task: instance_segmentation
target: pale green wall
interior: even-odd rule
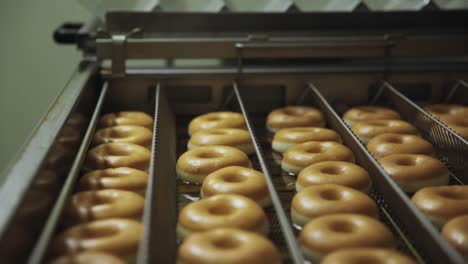
[[[89,18],[87,12],[77,4],[76,0],[0,0],[0,137],[0,173],[10,159],[12,159],[29,136],[32,130],[40,119],[44,115],[52,101],[66,83],[77,64],[81,56],[74,46],[57,46],[52,39],[52,31],[64,21],[83,21]]]

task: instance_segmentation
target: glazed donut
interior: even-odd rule
[[[255,263],[258,264],[279,264],[282,262],[280,253],[273,243],[261,236],[251,232],[247,232],[239,229],[227,228],[219,228],[205,232],[201,232],[193,234],[183,241],[178,251],[178,264],[185,264],[195,263],[202,264],[216,264],[220,263],[239,264]]]
[[[76,254],[73,254],[62,256],[52,260],[50,264],[126,264],[122,260],[117,257],[107,253],[96,251],[87,251]]]
[[[123,190],[135,192],[140,194],[144,196],[146,190],[148,179],[148,173],[146,172],[131,168],[123,167],[118,168],[101,170],[95,170],[90,172],[86,174],[81,177],[78,183],[78,190],[81,191],[91,190],[112,189]]]
[[[350,109],[344,113],[343,118],[344,122],[349,126],[353,126],[357,122],[363,121],[380,120],[398,120],[402,118],[399,113],[395,111],[385,107],[373,106],[359,106]]]
[[[94,146],[107,143],[131,143],[142,146],[147,148],[151,148],[153,132],[147,128],[141,126],[127,125],[121,125],[119,126],[109,127],[100,129],[94,134],[92,142]]]
[[[226,227],[231,228],[238,228],[243,230],[250,231],[265,235],[269,232],[269,223],[265,214],[261,207],[252,200],[241,195],[229,194],[219,194],[189,204],[182,209],[179,215],[177,229],[178,235],[183,238],[193,233],[198,232],[207,231],[216,228]]]
[[[428,187],[422,189],[414,194],[412,200],[416,207],[428,216],[433,223],[439,227],[442,227],[446,221],[461,215],[468,214],[468,186],[461,186],[453,185],[451,186]]]
[[[38,175],[35,179],[33,183],[33,188],[36,190],[43,190],[47,192],[54,193],[56,193],[60,188],[60,184],[62,181],[61,177],[58,174],[51,170],[47,169],[41,169]]]
[[[361,141],[366,145],[369,141],[369,140],[378,135],[386,133],[409,134],[418,135],[418,130],[412,125],[407,122],[399,120],[374,120],[372,121],[365,121],[357,122],[352,126],[352,130]]]
[[[296,128],[288,128],[282,129],[275,133],[272,143],[272,149],[278,152],[283,153],[293,146],[297,144],[303,143],[311,141],[331,141],[339,143],[343,142],[342,141],[340,135],[333,130],[324,128],[312,127],[300,127]]]
[[[72,112],[65,123],[65,126],[68,127],[73,127],[81,131],[86,129],[89,120],[86,118],[84,114],[78,112],[74,112],[73,114]]]
[[[269,206],[271,204],[271,200],[265,177],[262,173],[252,169],[238,166],[230,166],[215,171],[207,176],[203,182],[200,192],[202,198],[209,197],[219,194],[238,194],[249,198],[255,201],[263,207]]]
[[[468,113],[468,107],[458,104],[434,104],[432,105],[427,105],[425,108],[426,112],[427,111],[431,114],[440,119],[440,118],[454,116],[459,116],[463,117],[467,115]]]
[[[147,114],[143,112],[133,111],[122,111],[124,112],[109,113],[102,116],[98,124],[98,128],[103,128],[115,126],[125,125],[129,125],[142,126],[147,128],[153,131],[153,123],[154,121],[152,117]]]
[[[88,153],[83,167],[87,170],[125,167],[129,167],[141,170],[148,170],[151,153],[147,148],[131,143],[106,143],[93,148]]]
[[[140,221],[142,216],[145,200],[143,197],[133,192],[118,190],[113,190],[109,189],[106,190],[78,192],[72,196],[65,210],[66,218],[66,222],[71,223],[84,222],[112,218],[127,218]]]
[[[296,189],[299,193],[303,188],[313,185],[328,184],[333,184],[340,185],[355,189],[365,193],[369,193],[371,186],[371,180],[369,174],[361,167],[353,163],[337,161],[324,161],[313,164],[307,167],[299,173],[296,183]]]
[[[62,145],[67,147],[74,148],[78,147],[78,146],[81,142],[83,135],[84,137],[83,131],[81,131],[75,127],[69,126],[64,126],[60,132],[60,133],[57,139],[57,142]]]
[[[189,150],[203,146],[220,145],[224,146],[228,146],[236,148],[244,152],[248,155],[255,153],[255,150],[253,145],[252,140],[248,131],[242,129],[226,128],[216,129],[202,130],[194,133],[191,137],[188,143],[188,148]]]
[[[319,217],[309,222],[302,230],[300,234],[300,240],[301,248],[306,258],[313,261],[317,261],[329,253],[338,250],[343,249],[360,247],[383,248],[392,248],[395,244],[394,237],[388,228],[377,220],[368,216],[353,214],[333,214]]]
[[[452,219],[445,224],[442,230],[442,236],[468,260],[468,214],[464,214],[466,215],[459,216]]]
[[[19,207],[16,214],[15,221],[18,220],[27,224],[28,228],[32,228],[34,230],[41,230],[35,228],[41,228],[43,222],[47,217],[50,212],[51,208],[55,201],[54,197],[55,194],[53,194],[44,190],[38,190],[28,190]],[[33,219],[35,221],[30,221]]]
[[[322,161],[341,161],[354,162],[354,156],[351,150],[344,145],[334,142],[329,141],[321,142],[316,142],[312,141],[295,145],[289,149],[284,153],[282,163],[281,165],[282,169],[289,173],[296,174],[296,175],[306,167]]]
[[[188,130],[189,135],[193,135],[195,132],[203,130],[221,128],[231,128],[246,129],[246,125],[245,120],[242,114],[234,112],[214,112],[201,115],[195,118],[189,123]]]
[[[190,150],[181,155],[178,160],[176,165],[177,175],[181,180],[193,183],[202,183],[206,176],[219,169],[230,166],[235,166],[252,167],[247,155],[243,152],[235,148],[224,146],[205,146]]]
[[[414,260],[396,251],[391,249],[369,248],[353,248],[349,249],[338,250],[333,252],[326,256],[320,263],[323,264],[357,264],[361,263],[384,264],[417,264]]]
[[[367,148],[376,158],[382,158],[389,155],[394,154],[419,154],[431,156],[435,156],[435,151],[431,143],[418,136],[406,134],[385,133],[377,136],[368,141]]]
[[[294,223],[295,224],[302,227],[310,221],[318,217],[325,215],[341,213],[350,213],[367,215],[371,217],[378,218],[378,207],[374,201],[362,192],[346,187],[333,184],[323,184],[319,185],[315,185],[304,188],[293,197],[291,209],[291,216]]]
[[[279,129],[295,127],[325,127],[325,122],[323,114],[317,109],[312,107],[300,106],[289,106],[282,108],[273,110],[267,117],[267,122],[266,126],[269,131],[273,133],[277,132]]]
[[[404,191],[408,193],[413,193],[424,187],[446,185],[449,181],[449,171],[442,162],[432,157],[426,155],[410,154],[394,154],[385,157],[379,160],[380,164],[385,170],[395,181],[401,188]]]
[[[143,228],[139,222],[127,219],[108,219],[104,220],[99,220],[70,227],[60,234],[52,241],[51,248],[53,254],[58,255],[83,252],[84,251],[101,251],[121,257],[127,260],[131,260],[135,256]]]
[[[73,157],[73,151],[69,148],[59,143],[55,143],[51,148],[51,149],[47,155],[44,166],[45,168],[53,171],[60,175],[65,174],[69,168],[71,164]]]
[[[466,140],[468,140],[468,116],[450,116],[448,117],[440,117],[440,121],[441,121],[456,132],[462,137]]]

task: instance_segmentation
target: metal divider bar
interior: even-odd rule
[[[286,215],[281,204],[278,194],[275,189],[270,172],[266,164],[263,152],[257,139],[255,135],[254,129],[250,120],[237,84],[235,81],[233,84],[233,88],[242,113],[246,121],[247,127],[252,139],[256,154],[260,164],[262,171],[265,176],[267,184],[270,194],[273,206],[277,215],[279,223],[285,239],[292,259],[295,264],[304,264],[304,259],[298,245],[287,216]]]
[[[374,158],[370,155],[365,147],[338,115],[327,101],[313,84],[309,83],[313,98],[324,114],[331,128],[335,130],[342,135],[344,144],[352,150],[355,155],[357,163],[366,169],[369,173],[372,179],[373,188],[382,196],[388,206],[386,210],[393,218],[392,220],[397,222],[399,227],[406,232],[413,241],[423,241],[423,243],[415,243],[413,244],[425,261],[432,263],[465,263],[463,257],[456,251],[442,238],[437,230],[430,222],[412,203],[408,197],[391,178],[380,166]]]
[[[462,137],[446,125],[420,107],[394,88],[389,82],[383,82],[381,88],[382,92],[381,96],[389,98],[391,103],[403,117],[413,124],[422,132],[423,136],[431,142],[442,156],[441,158],[453,167],[455,173],[458,180],[463,182],[464,184],[468,183],[468,164],[465,157],[468,155],[468,141]]]
[[[463,87],[464,89],[468,89],[468,84],[466,81],[462,80],[458,80],[454,86],[450,89],[450,91],[444,99],[443,102],[448,103],[450,103],[455,96],[456,92],[461,88],[459,87]]]
[[[100,116],[101,111],[108,91],[108,83],[106,82],[103,86],[99,96],[92,116],[82,142],[76,155],[76,157],[67,176],[64,184],[53,208],[42,231],[38,240],[35,245],[31,255],[29,258],[28,263],[33,264],[39,264],[43,262],[43,259],[47,252],[49,242],[54,234],[54,232],[59,221],[63,210],[68,198],[71,193],[78,176],[87,152],[87,150],[91,141]]]
[[[163,89],[159,83],[155,88],[155,105],[153,135],[151,158],[149,170],[149,178],[146,193],[145,208],[143,218],[144,231],[137,254],[137,264],[152,263],[174,263],[176,259],[176,223],[172,220],[176,218],[176,189],[175,160],[176,156],[175,125],[173,116]]]

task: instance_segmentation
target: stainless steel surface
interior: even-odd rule
[[[146,194],[145,212],[143,218],[144,229],[145,231],[140,242],[137,258],[137,263],[169,263],[176,259],[176,207],[176,181],[177,177],[175,173],[176,151],[175,124],[174,117],[169,107],[166,96],[163,89],[159,83],[154,89],[154,103],[155,107],[152,152],[149,171],[149,179]]]
[[[241,111],[246,121],[247,127],[253,142],[254,148],[263,174],[264,174],[274,209],[280,225],[287,246],[289,251],[292,262],[297,264],[305,262],[301,252],[293,232],[287,216],[283,209],[283,207],[273,182],[271,174],[266,163],[262,149],[256,136],[255,130],[249,117],[249,114],[245,106],[240,92],[237,83],[233,82],[233,89]]]
[[[90,81],[95,82],[92,76],[96,72],[97,64],[91,62],[86,68],[76,71],[65,88],[58,96],[54,103],[23,149],[21,153],[12,166],[7,168],[2,174],[2,183],[0,191],[0,208],[2,208],[0,215],[0,238],[4,238],[6,230],[10,223],[21,202],[31,185],[42,164],[70,114],[77,104],[80,98]]]
[[[93,137],[95,129],[99,120],[103,105],[107,95],[108,87],[107,81],[103,86],[101,91],[89,124],[84,137],[80,145],[78,152],[66,177],[66,180],[61,189],[60,194],[56,201],[38,240],[37,241],[30,257],[27,263],[34,264],[39,264],[43,262],[49,248],[49,244],[55,232],[64,208],[67,204],[67,202],[74,188],[77,179],[82,168],[81,168],[87,153],[87,151]]]

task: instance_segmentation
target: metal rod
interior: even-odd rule
[[[75,159],[67,176],[64,184],[60,193],[43,229],[30,257],[27,263],[34,264],[39,264],[43,262],[43,259],[47,252],[48,246],[51,239],[54,234],[57,225],[60,219],[61,214],[72,191],[78,176],[87,152],[88,147],[92,139],[96,127],[99,120],[99,118],[108,90],[108,83],[106,82],[103,86],[99,96],[89,124]]]
[[[151,228],[151,222],[152,216],[151,212],[152,204],[152,199],[154,187],[155,175],[155,156],[157,145],[159,112],[160,84],[158,83],[154,90],[154,115],[153,134],[153,138],[151,146],[151,156],[148,175],[148,183],[145,194],[145,208],[143,216],[143,224],[145,232],[144,231],[140,241],[139,248],[137,254],[137,264],[149,263],[149,257],[150,249],[149,245],[150,241],[150,232],[147,231]]]
[[[412,244],[418,251],[416,254],[421,256],[425,261],[432,263],[465,263],[463,258],[446,240],[441,237],[439,232],[426,217],[413,204],[409,198],[386,172],[367,150],[366,148],[339,116],[328,102],[313,84],[309,83],[312,94],[319,107],[325,114],[332,128],[342,132],[343,142],[352,150],[356,157],[357,162],[368,171],[372,179],[373,187],[383,198],[388,206],[386,212],[401,230],[405,230]],[[422,243],[414,243],[414,241],[425,241]]]
[[[155,90],[155,119],[153,137],[151,158],[149,170],[149,179],[146,194],[145,209],[143,217],[144,232],[140,241],[140,245],[137,255],[137,264],[150,263],[174,263],[176,259],[176,221],[177,217],[176,212],[177,208],[176,199],[176,178],[175,167],[176,161],[175,122],[162,86],[158,84]]]
[[[283,209],[279,196],[275,189],[270,172],[266,164],[263,152],[257,139],[255,135],[254,129],[250,120],[238,87],[237,83],[233,82],[233,88],[235,93],[242,113],[246,121],[247,127],[252,139],[253,143],[257,156],[262,171],[265,176],[266,180],[273,206],[277,215],[279,223],[292,259],[294,263],[299,264],[304,264],[304,259],[298,245],[287,216]]]
[[[453,99],[454,95],[455,97],[456,91],[462,86],[466,88],[464,89],[468,89],[468,83],[462,80],[459,80],[452,88],[449,92],[448,94],[443,101],[443,102],[450,103]]]

